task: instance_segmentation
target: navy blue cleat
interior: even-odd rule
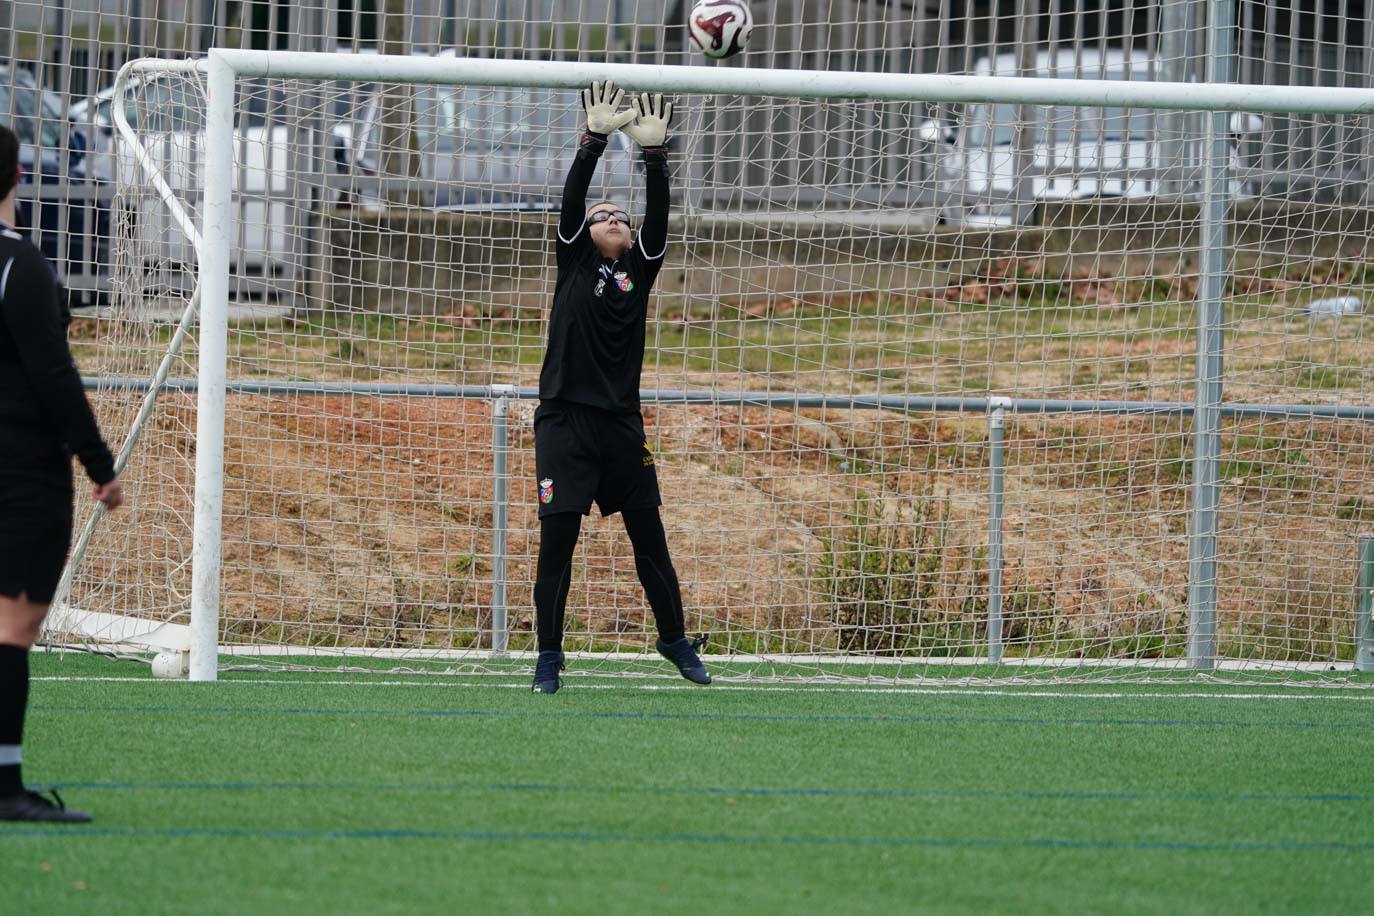
[[[0,797],[0,821],[26,821],[70,823],[89,823],[92,819],[90,815],[84,812],[67,808],[56,790],[48,789],[48,793],[52,796],[51,800],[38,792],[28,790],[12,795]]]
[[[704,664],[698,655],[697,650],[705,646],[706,636],[698,636],[695,640],[685,637],[671,643],[666,643],[661,639],[657,640],[656,649],[665,658],[674,663],[682,677],[698,685],[710,685],[711,679]]]
[[[565,657],[562,652],[550,651],[541,651],[538,655],[535,670],[532,689],[534,693],[552,694],[557,692],[561,686],[560,671],[566,668]]]

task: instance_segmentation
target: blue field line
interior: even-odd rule
[[[562,794],[657,795],[723,797],[798,798],[860,798],[923,800],[972,799],[1047,801],[1148,801],[1224,803],[1374,803],[1374,793],[1306,793],[1302,794],[1009,790],[909,789],[850,787],[771,787],[582,785],[532,782],[418,782],[410,783],[243,781],[64,781],[55,785],[59,790],[134,791],[301,791],[375,792],[398,791],[433,792],[528,792]]]
[[[786,714],[755,713],[611,712],[536,709],[520,710],[337,708],[226,706],[115,705],[107,706],[32,704],[31,711],[107,715],[113,713],[207,715],[259,715],[406,718],[500,719],[534,718],[539,719],[648,721],[678,721],[788,723],[969,725],[1151,727],[1188,728],[1239,728],[1296,730],[1374,730],[1374,719],[1358,722],[1287,722],[1211,719],[1162,719],[882,714]]]
[[[721,834],[635,834],[580,831],[564,832],[400,829],[390,828],[345,830],[262,828],[133,828],[73,826],[0,827],[0,839],[60,837],[64,841],[87,838],[146,839],[186,839],[191,838],[306,841],[413,840],[455,842],[511,843],[581,843],[682,844],[756,846],[772,845],[828,847],[953,847],[958,848],[1212,852],[1224,853],[1311,852],[1374,853],[1374,842],[1316,842],[1294,841],[1256,842],[1204,842],[1156,840],[977,837],[893,837]]]

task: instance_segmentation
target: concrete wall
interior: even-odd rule
[[[1009,258],[1040,260],[1048,277],[1126,269],[1136,276],[1166,276],[1190,270],[1196,259],[1199,220],[1196,204],[1091,201],[1041,206],[1037,211],[1037,224],[1020,229],[971,230],[918,224],[875,226],[815,217],[776,220],[737,218],[674,218],[668,260],[657,284],[661,309],[711,310],[713,304],[943,288],[956,278],[978,274],[994,261]],[[338,211],[325,216],[321,229],[322,257],[312,300],[326,308],[398,314],[447,314],[464,305],[495,308],[530,304],[530,297],[551,296],[554,278],[551,261],[555,217],[548,214],[482,214],[415,211],[400,215]],[[1233,206],[1233,246],[1237,264],[1266,266],[1314,259],[1371,257],[1374,209],[1249,202]]]

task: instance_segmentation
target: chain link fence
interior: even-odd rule
[[[140,56],[195,57],[211,47],[432,54],[444,49],[469,56],[703,65],[685,36],[690,0],[240,0],[19,0],[0,5],[0,117],[20,132],[28,183],[21,189],[22,219],[37,236],[78,302],[98,303],[107,287],[114,137],[108,105],[114,74],[126,61]],[[1206,79],[1284,85],[1374,86],[1374,36],[1368,7],[1334,14],[1273,3],[1121,0],[1107,4],[1043,0],[778,0],[753,4],[757,25],[747,52],[721,66],[1199,81]],[[1093,196],[1194,196],[1200,183],[1196,152],[1176,139],[1197,132],[1174,116],[1103,112],[1097,123],[1071,133],[1056,128],[1056,112],[1045,112],[1035,130],[1009,130],[1028,114],[992,106],[908,106],[884,111],[884,122],[831,124],[822,105],[746,106],[703,98],[692,113],[701,139],[691,163],[697,186],[727,188],[684,203],[708,211],[756,211],[802,203],[808,186],[844,183],[931,223],[981,220],[1034,222],[1037,202]],[[1367,117],[1233,118],[1235,194],[1251,199],[1293,198],[1363,205],[1369,196],[1370,131]],[[292,124],[293,103],[266,87],[260,93],[262,127],[315,131],[335,174],[319,176],[325,184],[366,180],[345,105],[332,123]],[[1213,14],[1235,23],[1219,45],[1232,51],[1217,74],[1207,71],[1207,23]],[[1122,126],[1150,146],[1144,169],[1118,136]],[[1056,181],[1055,164],[1066,161],[1077,176],[1096,172],[1091,184]],[[970,164],[980,157],[1006,163],[979,177]],[[711,170],[732,170],[730,182],[712,181]],[[815,174],[841,163],[846,175]]]

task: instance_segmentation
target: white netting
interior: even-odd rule
[[[989,652],[989,416],[982,398],[1013,398],[1006,420],[1002,641],[1018,676],[1126,676],[1182,664],[1187,649],[1189,532],[1200,266],[1198,248],[1205,112],[680,96],[669,251],[651,308],[644,370],[645,410],[691,632],[709,632],[723,672],[961,677]],[[573,91],[246,79],[239,84],[224,517],[222,642],[233,648],[347,650],[399,665],[435,656],[489,666],[495,578],[493,404],[482,385],[536,385],[554,280],[552,221],[580,129]],[[1370,419],[1311,417],[1311,406],[1367,405],[1374,383],[1365,305],[1373,300],[1366,211],[1276,181],[1262,165],[1278,116],[1245,116],[1225,164],[1231,238],[1225,273],[1225,400],[1265,409],[1221,418],[1217,655],[1222,661],[1349,668],[1356,646],[1350,600],[1356,537],[1374,518]],[[131,510],[100,525],[77,570],[71,602],[82,610],[185,623],[189,597],[195,395],[165,393],[128,470]],[[88,375],[149,378],[194,288],[195,255],[124,148],[117,200],[114,303],[85,343]],[[568,650],[608,654],[601,670],[651,670],[652,624],[618,518],[585,525],[569,601]],[[127,105],[142,145],[192,214],[200,204],[204,98],[196,75],[167,73],[134,86]],[[510,401],[508,539],[504,584],[511,650],[532,646],[532,579],[537,540],[530,399]],[[618,136],[602,161],[588,202],[611,197],[641,216],[643,174]],[[1320,120],[1367,147],[1368,119],[1282,115],[1283,132]],[[127,432],[138,394],[99,395],[105,428]],[[171,375],[194,379],[193,344]],[[772,125],[807,142],[778,149]],[[825,406],[802,406],[781,396],[831,396]],[[715,395],[715,403],[683,403],[681,392]]]

